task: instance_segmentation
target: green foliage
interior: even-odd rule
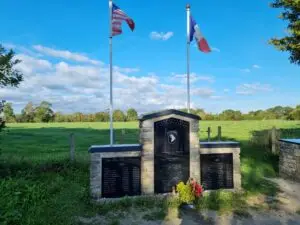
[[[117,219],[115,218],[111,220],[108,225],[120,225],[120,221]]]
[[[194,194],[193,193],[191,185],[187,181],[186,185],[184,182],[179,182],[176,187],[176,191],[178,192],[180,201],[183,203],[185,203],[190,204],[194,202],[195,198]]]
[[[166,210],[165,212],[164,208],[160,208],[158,209],[153,211],[149,213],[144,215],[143,218],[144,219],[149,221],[162,220],[164,219],[166,215]]]
[[[270,43],[275,46],[278,50],[282,51],[286,51],[290,53],[290,57],[289,58],[291,63],[294,63],[300,65],[300,1],[298,0],[274,0],[274,1],[271,5],[271,7],[276,8],[280,8],[284,11],[280,14],[280,19],[284,20],[288,22],[287,31],[288,31],[288,35],[282,38],[274,38],[270,40]]]
[[[5,126],[4,115],[3,108],[4,110],[4,105],[5,101],[1,100],[3,101],[0,101],[0,133],[1,131]]]
[[[136,110],[132,108],[131,108],[127,110],[126,120],[129,121],[136,121],[138,119],[138,115]]]
[[[236,111],[229,109],[228,110],[224,110],[219,116],[221,121],[222,120],[241,120],[242,118],[242,113],[240,111]]]
[[[295,109],[290,112],[289,117],[290,119],[295,120],[300,120],[300,105],[298,105]]]
[[[29,102],[24,108],[21,113],[21,121],[24,122],[32,122],[34,121],[35,113],[35,109],[32,102]]]
[[[0,216],[0,223],[5,225],[14,224],[22,224],[22,221],[26,221],[27,216],[33,216],[35,212],[33,209],[37,210],[40,205],[45,203],[46,197],[45,188],[44,184],[42,184],[35,182],[28,182],[27,180],[20,178],[18,180],[12,178],[8,179],[2,179],[0,182],[0,191],[1,195],[0,202],[1,207]]]
[[[105,112],[97,112],[95,115],[95,121],[100,122],[108,122],[109,120],[109,113]]]
[[[16,122],[16,118],[13,111],[12,104],[13,103],[5,103],[3,108],[3,112],[5,117],[5,120],[7,123]]]
[[[203,197],[198,199],[196,203],[196,208],[201,209],[208,209],[215,210],[221,213],[231,211],[237,209],[241,210],[245,208],[246,206],[245,196],[244,194],[225,191],[221,190],[216,190],[218,191],[213,191],[206,193],[204,193]]]
[[[109,112],[101,112],[86,114],[80,112],[76,112],[72,114],[66,114],[59,112],[54,113],[52,109],[50,103],[43,101],[39,106],[35,107],[31,101],[25,106],[20,115],[16,115],[10,116],[9,123],[16,122],[86,122],[109,122]],[[230,110],[232,109],[225,110],[219,114],[215,114],[207,113],[202,109],[191,109],[191,113],[195,114],[200,116],[202,120],[226,120],[230,121],[247,120],[270,120],[275,119],[296,120],[300,120],[300,114],[299,116],[300,107],[293,108],[289,107],[276,106],[265,110],[250,111],[249,113],[243,114],[237,110]],[[113,116],[113,120],[117,122],[132,121],[136,121],[138,117],[135,109],[131,108],[125,113],[118,109],[114,111]],[[7,105],[8,109],[8,114],[13,114],[13,110],[11,105]],[[187,112],[186,108],[181,111]]]
[[[126,121],[126,117],[124,113],[120,110],[119,111],[118,109],[114,111],[113,114],[113,119],[114,121],[118,121],[121,122]]]
[[[53,120],[54,114],[52,108],[51,110],[52,105],[49,103],[45,101],[42,101],[39,106],[35,108],[35,114],[34,121],[37,122],[49,122]]]
[[[16,59],[14,59],[15,53],[11,50],[7,51],[1,44],[0,47],[0,88],[3,87],[8,86],[17,87],[22,80],[23,82],[23,75],[19,71],[14,68],[16,64],[20,63],[20,60]]]

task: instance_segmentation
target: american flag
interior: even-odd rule
[[[135,24],[133,20],[129,17],[128,17],[126,13],[122,11],[119,7],[114,4],[112,6],[112,36],[118,35],[122,33],[122,21],[126,21],[131,30],[133,31],[135,27]]]

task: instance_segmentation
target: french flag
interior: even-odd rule
[[[199,50],[206,53],[211,52],[211,50],[206,40],[203,36],[201,32],[200,33],[200,29],[196,22],[190,14],[190,20],[189,35],[190,43],[193,39],[193,37],[195,37],[198,47]]]

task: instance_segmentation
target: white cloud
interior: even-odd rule
[[[254,64],[252,67],[256,69],[260,69],[262,67],[256,64]]]
[[[220,52],[220,49],[215,47],[211,47],[211,50],[216,52]]]
[[[237,86],[236,91],[237,94],[244,95],[251,95],[255,94],[259,92],[269,92],[273,90],[270,84],[266,84],[256,83],[248,84],[247,83]]]
[[[84,55],[79,53],[75,53],[65,50],[59,50],[47,47],[40,45],[34,45],[33,48],[37,51],[43,54],[54,57],[61,58],[74,61],[88,63],[96,65],[99,65],[103,63],[99,61],[91,59]]]
[[[246,73],[250,73],[252,71],[248,68],[244,68],[246,69],[241,69],[241,71]]]
[[[67,113],[79,111],[84,112],[93,112],[106,110],[109,105],[109,66],[102,64],[91,64],[69,63],[65,61],[53,63],[51,56],[45,59],[28,55],[23,53],[16,56],[23,61],[18,65],[18,69],[24,73],[24,80],[18,88],[7,87],[0,89],[0,96],[13,104],[18,114],[28,101],[38,104],[44,100],[51,102],[55,111],[59,111]],[[136,108],[140,113],[167,108],[179,108],[186,107],[186,86],[181,83],[170,84],[169,82],[162,80],[153,72],[143,74],[131,75],[131,73],[140,72],[139,68],[131,68],[114,66],[113,89],[114,107],[119,108],[123,110],[132,107]],[[210,88],[196,87],[191,87],[192,105],[198,106],[197,101],[219,99],[214,95],[214,90]],[[191,81],[199,80],[209,82],[214,82],[213,77],[207,76],[201,76],[191,73]],[[177,78],[184,80],[184,75],[177,74]],[[76,53],[69,52],[72,55]]]
[[[29,56],[37,57],[37,58],[42,56],[41,54],[34,51],[26,47],[19,45],[17,45],[9,43],[3,43],[2,45],[7,49],[12,49],[16,52],[19,53],[17,52],[22,52],[22,54],[25,54]]]
[[[16,65],[16,69],[17,69],[26,74],[34,72],[43,70],[47,70],[51,69],[52,65],[49,61],[32,57],[28,55],[21,54],[17,54],[16,56],[15,54],[15,58],[20,60],[23,62]]]
[[[227,93],[231,90],[229,89],[224,89],[223,91],[226,93]]]
[[[163,41],[170,39],[174,34],[174,33],[170,31],[166,32],[158,32],[155,31],[151,32],[149,36],[150,36],[151,39],[156,40],[165,40]]]
[[[203,81],[211,83],[215,82],[215,81],[214,77],[205,75],[197,75],[197,74],[193,72],[191,73],[190,74],[190,83],[194,83],[198,81]],[[187,74],[179,74],[171,73],[171,78],[174,80],[180,80],[181,83],[186,84],[187,80]]]

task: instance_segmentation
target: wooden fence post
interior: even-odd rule
[[[210,141],[211,129],[209,126],[207,131],[208,135],[208,143]]]
[[[221,126],[218,126],[218,141],[221,141]]]
[[[272,154],[275,154],[276,152],[276,141],[277,143],[276,136],[276,128],[274,125],[271,131],[271,141],[272,145],[271,143],[272,147],[271,145]]]
[[[70,135],[70,160],[73,162],[75,158],[75,146],[74,135],[72,132]]]

